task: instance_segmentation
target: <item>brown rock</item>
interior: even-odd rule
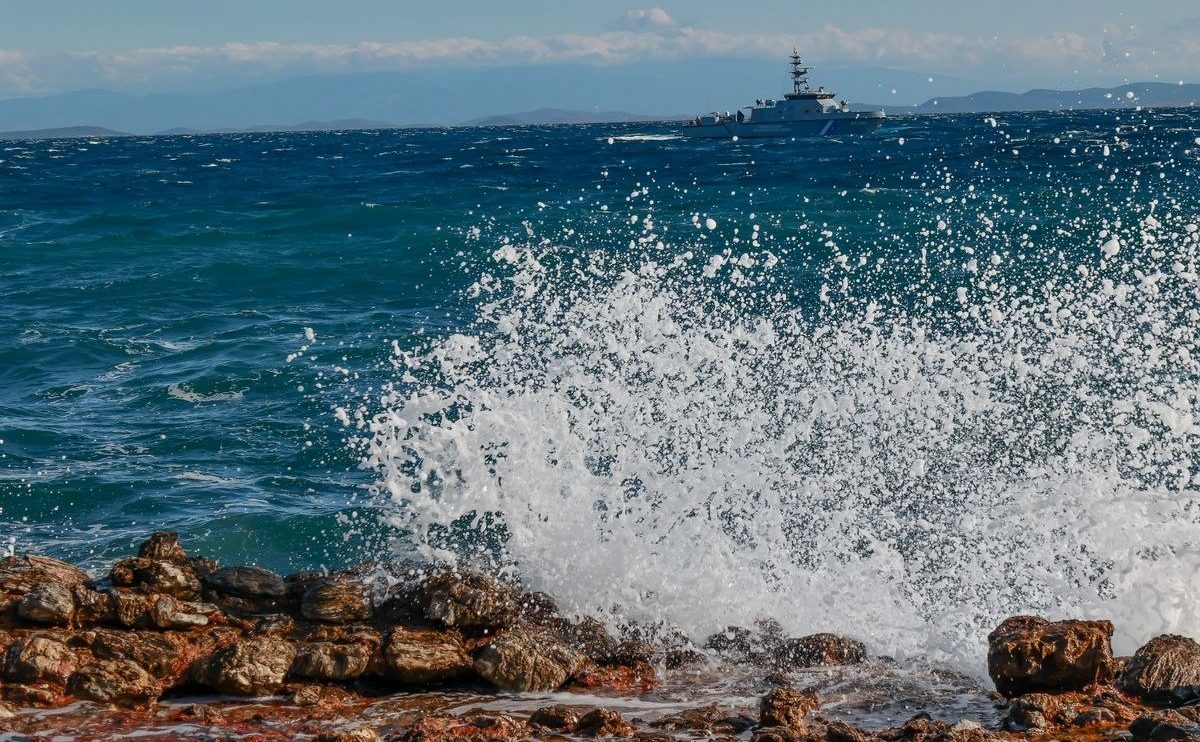
[[[17,714],[6,704],[0,702],[0,721],[15,718]]]
[[[989,635],[988,667],[990,675],[1000,693],[1009,697],[1040,691],[1058,692],[1081,689],[1095,683],[1106,682],[1113,678],[1114,666],[1111,650],[1112,623],[1105,621],[1083,621],[1075,620],[1052,622],[1037,617],[1020,616],[1007,619]]]
[[[473,665],[477,674],[501,689],[526,692],[535,691],[547,692],[559,689],[581,668],[586,660],[584,656],[564,644],[551,634],[524,627],[508,631],[478,652]]]
[[[517,740],[527,738],[530,732],[528,724],[520,720],[504,714],[476,711],[462,716],[428,715],[420,717],[401,739],[405,742],[445,742],[449,740],[469,740],[473,741],[496,740]]]
[[[563,642],[593,661],[602,664],[610,662],[616,656],[620,644],[608,631],[602,623],[593,618],[587,617],[579,619],[551,619],[547,624]]]
[[[289,642],[273,637],[258,637],[243,640],[216,653],[198,664],[194,673],[195,680],[222,693],[244,696],[257,696],[274,694],[279,690],[295,658],[296,650]]]
[[[365,585],[358,581],[344,576],[336,576],[316,582],[304,591],[301,600],[301,614],[309,619],[333,623],[347,623],[366,620],[372,616],[372,610]]]
[[[684,710],[661,718],[651,722],[651,726],[661,729],[670,730],[704,731],[711,729],[725,714],[715,703],[704,706]]]
[[[91,645],[93,653],[102,660],[118,660],[132,662],[148,672],[156,678],[168,678],[178,676],[182,670],[178,658],[185,653],[180,641],[158,632],[148,631],[127,631],[97,630],[91,636]]]
[[[471,572],[449,572],[433,576],[424,584],[424,593],[427,600],[426,616],[449,627],[495,629],[510,626],[518,615],[519,609],[511,590],[484,575]]]
[[[110,593],[93,590],[82,584],[71,588],[75,606],[74,619],[77,625],[88,626],[103,623],[114,623],[116,619],[116,608],[114,598]]]
[[[1136,719],[1129,727],[1133,742],[1200,742],[1200,724],[1173,711],[1161,711],[1146,714]]]
[[[212,593],[212,598],[225,609],[245,613],[269,613],[281,610],[288,605],[288,593],[287,586],[282,577],[266,569],[242,566],[238,567],[222,567],[199,577],[204,587]]]
[[[25,594],[18,603],[17,612],[20,617],[31,622],[50,625],[63,626],[69,625],[75,613],[75,600],[70,586],[52,582],[38,585]]]
[[[588,737],[630,737],[634,731],[633,726],[627,722],[619,712],[611,709],[597,708],[582,716],[574,730],[575,734]]]
[[[139,557],[162,562],[167,562],[175,564],[186,564],[188,557],[179,539],[178,533],[165,531],[156,531],[144,542],[139,546],[138,553]]]
[[[1057,705],[1052,697],[1047,694],[1029,694],[1012,699],[1003,722],[1004,728],[1013,731],[1023,731],[1047,729],[1052,726],[1051,718],[1056,710]]]
[[[576,708],[561,704],[556,704],[537,709],[529,718],[529,723],[543,728],[568,732],[574,729],[582,716]]]
[[[797,690],[787,687],[778,687],[769,692],[760,700],[760,727],[775,727],[802,728],[810,711],[820,706],[815,692]]]
[[[77,659],[74,651],[64,642],[49,637],[35,636],[14,642],[7,648],[4,674],[8,680],[17,683],[33,683],[46,682],[64,686],[76,668]]]
[[[359,678],[367,672],[372,658],[372,647],[363,644],[323,642],[297,644],[296,656],[291,667],[291,674],[295,676],[330,681],[345,681]]]
[[[158,681],[138,665],[128,660],[102,660],[81,668],[69,678],[67,686],[68,692],[81,699],[127,706],[142,706],[156,699],[161,691]]]
[[[829,633],[819,633],[803,637],[786,639],[782,643],[777,664],[793,668],[804,668],[826,666],[841,666],[861,663],[866,655],[865,647],[861,642]]]
[[[1166,706],[1180,706],[1200,700],[1200,643],[1186,637],[1175,635],[1160,635],[1137,650],[1119,677],[1118,684],[1123,690],[1149,703]]]
[[[110,579],[114,585],[126,587],[137,587],[141,592],[163,594],[186,600],[193,600],[200,597],[201,583],[189,566],[165,561],[156,561],[141,557],[123,559],[114,565],[110,574]]]
[[[371,729],[363,727],[353,730],[321,733],[314,738],[314,742],[381,742],[381,738],[378,733]]]
[[[22,596],[41,585],[54,584],[69,588],[85,584],[89,578],[83,571],[67,563],[44,556],[30,554],[19,556],[11,556],[0,558],[0,611],[13,604]]]
[[[20,706],[38,707],[43,706],[53,706],[64,700],[62,688],[49,687],[45,684],[31,685],[19,683],[7,683],[0,686],[0,691],[5,699]]]
[[[472,661],[460,636],[455,632],[430,629],[396,627],[388,637],[384,653],[389,674],[397,680],[407,683],[427,683],[441,681],[456,677],[472,667]]]
[[[315,684],[308,684],[293,690],[291,699],[293,704],[300,707],[313,707],[336,708],[361,702],[362,696],[342,688],[334,686]]]

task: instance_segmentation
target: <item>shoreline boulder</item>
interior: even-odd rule
[[[1094,684],[1113,680],[1116,664],[1111,653],[1112,622],[1071,620],[1053,622],[1030,616],[1009,617],[989,634],[988,671],[999,692],[1008,698],[1038,692],[1059,692],[1082,689]]]
[[[1167,706],[1179,706],[1200,701],[1200,644],[1192,639],[1177,635],[1161,635],[1152,639],[1136,651],[1119,676],[1117,684],[1124,691],[1154,705]]]

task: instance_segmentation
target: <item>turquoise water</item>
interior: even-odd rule
[[[1195,248],[1188,226],[1200,212],[1200,111],[905,117],[862,139],[792,142],[694,142],[675,138],[669,125],[633,125],[216,135],[0,143],[0,531],[9,547],[103,564],[153,528],[179,529],[193,549],[221,558],[291,570],[405,551],[426,539],[433,516],[422,513],[420,468],[438,456],[430,449],[370,448],[370,430],[343,426],[337,409],[406,410],[400,398],[380,399],[385,385],[401,397],[424,384],[393,366],[394,350],[428,349],[453,332],[487,333],[477,281],[504,276],[505,246],[532,250],[557,267],[552,292],[563,302],[620,288],[585,276],[667,262],[691,250],[690,294],[699,312],[681,326],[710,333],[795,309],[820,337],[874,300],[892,330],[914,318],[944,334],[967,333],[977,349],[957,362],[988,357],[990,336],[972,324],[998,306],[1045,308],[1047,282],[1095,281],[1101,273],[1135,285],[1154,269],[1176,277]],[[1164,389],[1181,390],[1180,416],[1196,406],[1194,366],[1154,364],[1160,355],[1187,353],[1193,338],[1162,329],[1187,324],[1194,289],[1175,288],[1173,309],[1145,307],[1156,338],[1177,344],[1140,361],[1155,370],[1139,378],[1107,352],[1115,338],[1053,327],[1053,311],[1014,326],[1115,370],[1084,399],[1051,410],[1043,400],[1077,385],[1075,377],[1010,373],[1006,355],[979,363],[965,383],[986,384],[1009,406],[978,409],[981,426],[967,442],[896,427],[874,438],[885,452],[924,438],[945,449],[922,454],[920,467],[943,467],[941,482],[968,477],[963,451],[974,445],[990,476],[1027,480],[1039,446],[1077,462],[1079,431],[1096,421],[1096,394],[1112,409]],[[443,416],[519,398],[572,361],[553,346],[573,328],[519,327],[554,308],[520,305],[519,283],[499,304],[524,337],[542,337],[542,370],[494,355],[477,366],[479,386],[508,390],[486,400],[462,396]],[[756,404],[801,382],[785,377],[812,357],[749,363],[740,355],[702,357],[694,346],[685,357],[716,381],[749,373],[736,390],[754,387]],[[1157,492],[1192,463],[1178,448],[1192,429],[1169,421],[1142,429],[1159,452],[1123,469],[1123,484]],[[489,550],[520,531],[505,503],[468,502],[437,513],[470,530],[473,508],[496,513],[512,527],[482,534]],[[717,433],[702,416],[683,447],[658,449],[658,460],[704,457]],[[949,542],[928,532],[904,534],[898,552],[915,580],[914,544],[951,563]],[[918,517],[926,506],[914,489],[898,505],[870,486],[871,507]],[[625,496],[653,500],[654,479],[642,470],[612,482]],[[658,393],[616,370],[609,378],[644,400]],[[973,500],[954,498],[953,531],[966,530]],[[559,552],[526,546],[513,550],[527,566]],[[731,476],[745,501],[760,497],[750,478]],[[870,333],[845,340],[849,356],[879,339]],[[928,517],[947,518],[952,506],[930,495]],[[772,274],[752,291],[739,287],[766,264]],[[846,481],[822,508],[855,499]],[[1155,521],[1194,526],[1194,510]],[[521,435],[554,436],[530,417]],[[630,426],[609,419],[605,435],[619,438]],[[831,292],[856,312],[826,310]],[[722,516],[721,534],[738,533],[738,518]],[[442,540],[453,548],[479,548],[477,539]],[[1118,255],[1105,252],[1111,233],[1126,245]],[[520,507],[549,513],[554,506],[531,499]],[[1074,505],[1054,511],[1069,531]],[[592,462],[589,477],[621,473]],[[751,402],[749,397],[722,417],[733,421]],[[1087,479],[1057,463],[1067,482]],[[613,257],[602,269],[591,262],[596,252]],[[620,351],[637,359],[642,338]],[[881,396],[863,409],[890,410]],[[1102,553],[1095,563],[1127,567]],[[919,364],[896,377],[927,374]],[[449,386],[462,392],[463,367]],[[775,373],[780,386],[756,385]],[[705,273],[710,255],[726,255]]]

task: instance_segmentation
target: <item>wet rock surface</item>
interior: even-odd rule
[[[1140,648],[1127,663],[1119,678],[1118,684],[1123,690],[1152,704],[1170,706],[1179,706],[1200,701],[1200,644],[1190,638],[1174,635],[1163,635],[1154,638]]]
[[[587,616],[563,615],[553,598],[474,572],[373,564],[335,573],[305,572],[285,577],[258,567],[223,566],[187,552],[175,534],[160,531],[95,581],[74,566],[40,556],[0,558],[0,730],[35,738],[109,739],[131,735],[148,740],[194,738],[452,741],[609,738],[659,742],[689,739],[771,742],[1000,742],[1004,740],[1200,740],[1200,706],[1191,705],[1200,686],[1200,645],[1188,637],[1156,636],[1127,660],[1113,659],[1109,642],[1114,627],[1106,621],[1050,621],[1028,616],[1006,620],[988,637],[989,670],[1005,701],[975,689],[975,706],[963,709],[937,697],[904,699],[903,677],[892,662],[872,659],[860,641],[830,633],[790,636],[775,621],[724,629],[699,645],[673,627],[608,624]],[[935,713],[897,716],[915,702]],[[383,587],[370,582],[379,574],[390,576]],[[849,709],[874,709],[857,718]]]
[[[1115,627],[1108,621],[1084,621],[1074,620],[1051,622],[1038,617],[1018,616],[1006,620],[989,635],[988,666],[989,673],[999,692],[1009,697],[1046,690],[1077,690],[1095,684],[1113,680],[1116,666],[1111,652],[1111,638]]]
[[[473,664],[475,672],[498,688],[515,691],[555,691],[562,687],[584,665],[585,657],[549,633],[525,628],[517,628],[500,636],[479,651]]]

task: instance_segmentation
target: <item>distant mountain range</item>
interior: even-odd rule
[[[1016,111],[1046,111],[1135,108],[1186,107],[1200,105],[1200,84],[1131,83],[1111,88],[1093,88],[1069,91],[1037,89],[1018,94],[995,91],[976,92],[968,95],[930,99],[916,106],[856,105],[857,110],[883,110],[896,114],[981,113]]]
[[[989,91],[931,99],[914,106],[858,104],[851,107],[855,110],[884,110],[893,115],[918,114],[982,113],[1016,111],[1150,108],[1200,106],[1200,84],[1175,84],[1148,82],[1114,87],[1064,91],[1038,89],[1020,93]],[[71,125],[22,128],[0,132],[0,139],[126,136],[130,133],[172,135],[235,132],[314,131],[397,128],[422,124],[409,121],[396,122],[372,118],[336,118],[328,120],[310,120],[297,124],[224,126],[220,125],[173,126],[147,130],[136,127]],[[70,100],[88,102],[78,108],[78,118],[109,122],[115,113],[129,113],[120,106],[136,101],[142,108],[152,112],[164,99],[176,106],[182,101],[188,104],[170,115],[177,119],[199,104],[188,95],[131,96],[103,91],[83,91],[77,93],[41,98],[0,100],[0,129],[9,121],[52,120],[70,115]],[[678,121],[691,116],[679,115],[669,116],[638,114],[615,110],[580,110],[560,108],[537,108],[523,112],[469,118],[452,125],[479,126],[503,126],[604,123],[647,121]]]

